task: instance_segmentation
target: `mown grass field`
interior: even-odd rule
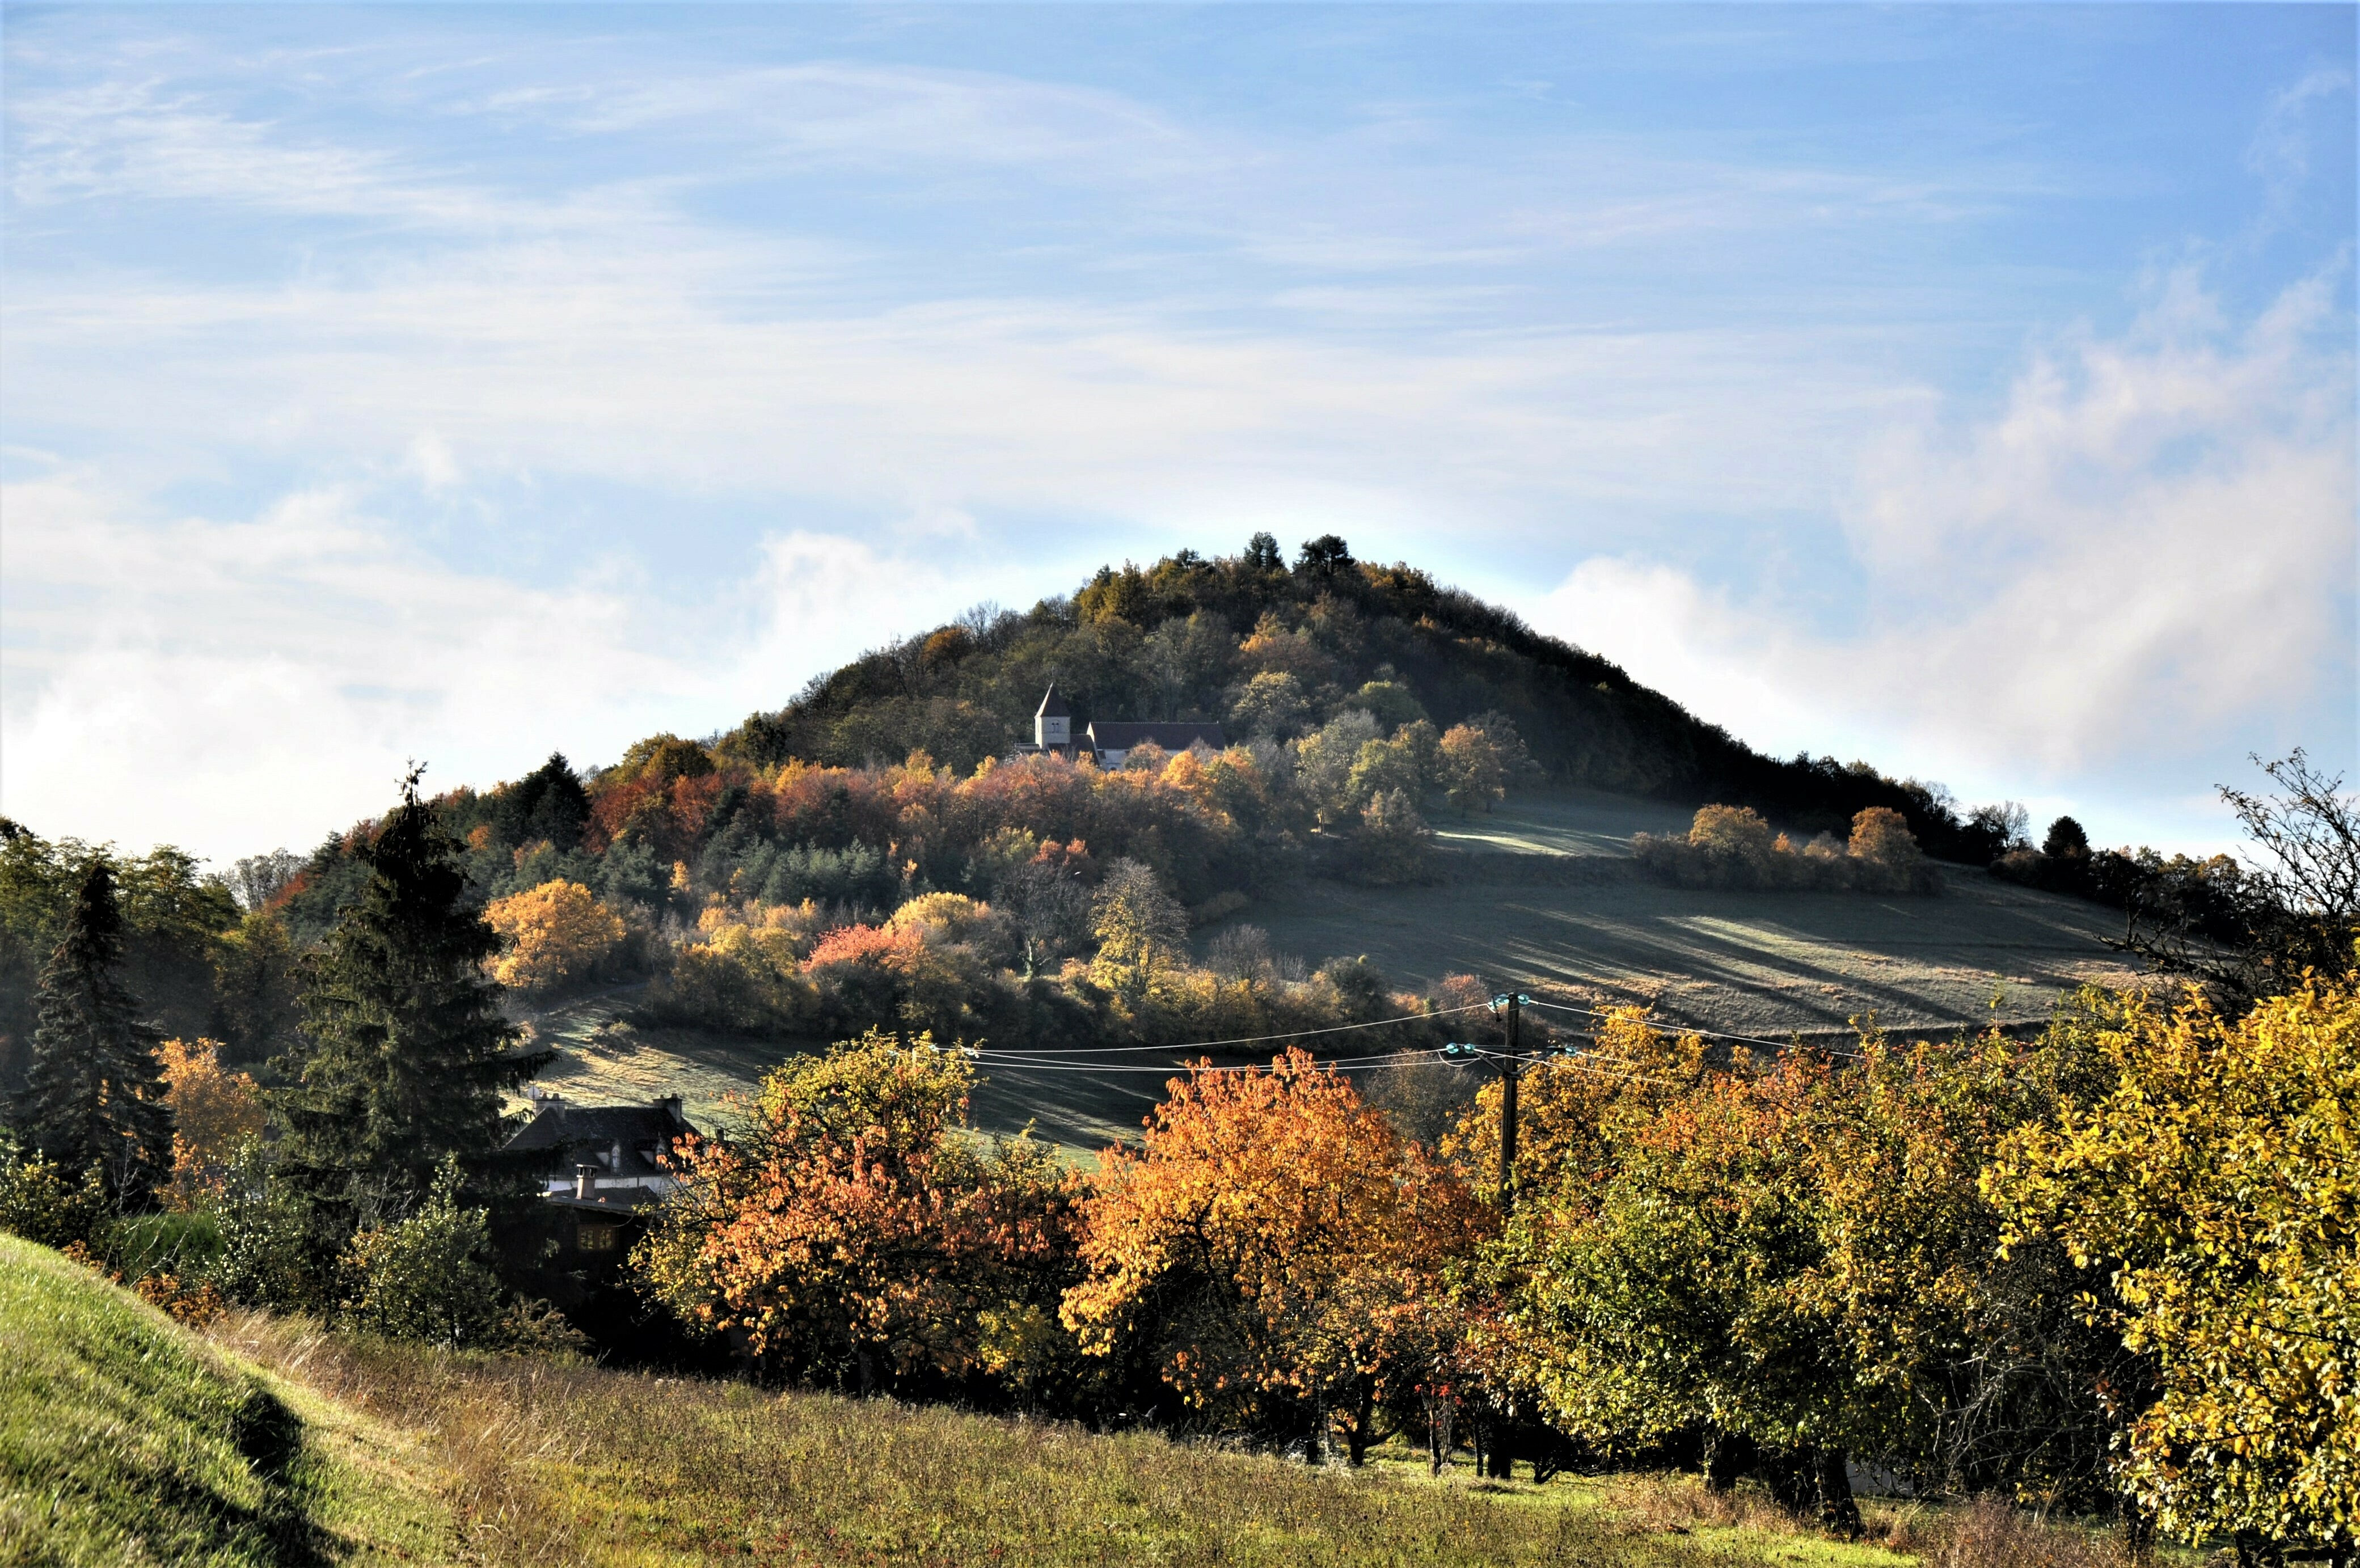
[[[1547,1564],[1633,1568],[1789,1564],[1837,1568],[1997,1568],[2002,1563],[2089,1568],[2112,1559],[2108,1541],[2003,1519],[2003,1555],[1962,1553],[1974,1513],[1871,1502],[1864,1541],[1825,1540],[1755,1497],[1711,1498],[1683,1475],[1476,1480],[1462,1459],[1437,1479],[1398,1443],[1358,1472],[1170,1441],[1148,1432],[1097,1435],[1076,1427],[598,1368],[583,1363],[464,1355],[333,1334],[302,1322],[233,1313],[195,1334],[58,1254],[0,1237],[0,1564],[208,1564],[219,1568],[407,1563],[622,1568],[749,1563],[818,1568],[864,1564],[1351,1568]]]
[[[2103,941],[2122,930],[2118,912],[2005,883],[1982,872],[1945,866],[1939,897],[1696,890],[1668,887],[1641,876],[1629,850],[1634,833],[1684,833],[1691,813],[1655,803],[1583,790],[1518,796],[1489,816],[1437,820],[1440,845],[1458,854],[1453,879],[1437,887],[1382,890],[1322,888],[1256,917],[1283,949],[1344,951],[1349,938],[1391,972],[1419,982],[1466,969],[1553,995],[1648,1005],[1668,1021],[1775,1037],[1843,1030],[1870,1012],[1889,1028],[1914,1029],[2045,1020],[2059,997],[2091,981],[2126,982],[2134,973]]]
[[[1871,1013],[1888,1028],[1934,1029],[2044,1020],[2059,998],[2088,982],[2126,983],[2133,974],[2101,941],[2120,924],[2114,912],[1949,867],[1940,897],[1719,892],[1672,888],[1641,878],[1628,851],[1632,833],[1684,832],[1691,813],[1655,802],[1580,790],[1522,794],[1489,815],[1436,821],[1449,877],[1432,887],[1371,888],[1317,882],[1234,917],[1267,929],[1277,950],[1310,960],[1366,953],[1401,986],[1416,987],[1462,971],[1549,999],[1579,1003],[1640,1002],[1666,1021],[1770,1038],[1840,1032]],[[612,1029],[630,997],[617,995],[552,1010],[534,1020],[562,1054],[541,1083],[586,1102],[636,1100],[679,1092],[701,1126],[789,1052],[825,1043],[795,1039],[753,1040],[681,1029]],[[1031,1072],[995,1066],[975,1098],[977,1125],[999,1132],[1027,1126],[1076,1156],[1133,1134],[1164,1083],[1160,1073]],[[1222,928],[1195,932],[1200,949]]]

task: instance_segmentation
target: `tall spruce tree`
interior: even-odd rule
[[[466,902],[467,882],[453,840],[418,793],[419,769],[404,779],[400,802],[362,855],[370,881],[307,964],[302,996],[304,1043],[280,1063],[296,1083],[277,1100],[283,1166],[322,1207],[314,1220],[329,1232],[401,1219],[429,1192],[442,1160],[454,1157],[464,1176],[463,1202],[478,1204],[516,1195],[515,1162],[502,1159],[502,1093],[524,1084],[554,1053],[518,1050],[519,1032],[503,1018],[483,964],[500,946],[497,934]]]
[[[156,1052],[162,1033],[143,1019],[140,1004],[120,976],[125,949],[124,920],[111,864],[101,855],[85,866],[65,916],[62,932],[38,978],[34,997],[36,1015],[28,1083],[16,1117],[26,1142],[72,1171],[97,1166],[118,1205],[138,1207],[170,1167],[173,1123]]]

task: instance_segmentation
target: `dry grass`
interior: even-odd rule
[[[1721,1494],[1709,1491],[1695,1475],[1674,1473],[1640,1473],[1612,1476],[1602,1490],[1606,1506],[1633,1523],[1653,1531],[1680,1531],[1702,1528],[1752,1530],[1787,1534],[1807,1532],[1808,1525],[1760,1489],[1748,1484]]]
[[[1601,1568],[1664,1568],[1727,1557],[1642,1534],[1589,1509],[1556,1507],[1173,1443],[1148,1433],[1096,1435],[1076,1428],[608,1371],[582,1365],[446,1355],[349,1338],[262,1316],[230,1316],[212,1331],[228,1347],[424,1438],[444,1465],[469,1561],[500,1564],[672,1564],[726,1561],[791,1564],[1594,1564]]]
[[[1997,1498],[1983,1497],[1943,1507],[1888,1498],[1862,1498],[1863,1544],[1918,1561],[1923,1568],[2121,1568],[2129,1561],[2119,1534],[2042,1520]],[[1819,1538],[1815,1523],[1786,1509],[1757,1486],[1748,1484],[1723,1494],[1710,1493],[1694,1475],[1653,1473],[1613,1476],[1604,1484],[1601,1498],[1613,1512],[1643,1530],[1655,1532],[1750,1531],[1804,1540]]]
[[[1924,1568],[2121,1568],[2129,1559],[2118,1536],[2094,1534],[2070,1526],[2046,1523],[1997,1499],[1983,1497],[1951,1514],[1923,1555]]]
[[[1588,1568],[1682,1568],[1703,1563],[1898,1564],[1916,1559],[1927,1568],[2114,1568],[2124,1560],[2114,1538],[2050,1525],[1988,1499],[1953,1509],[1869,1499],[1861,1544],[1831,1542],[1754,1486],[1711,1495],[1693,1475],[1626,1475],[1546,1487],[1496,1483],[1434,1484],[1403,1475],[1321,1470],[1136,1433],[1100,1435],[1066,1426],[606,1370],[581,1363],[451,1354],[329,1334],[300,1322],[233,1312],[208,1331],[222,1346],[410,1435],[442,1470],[461,1561],[489,1565],[641,1565],[746,1562],[808,1568],[843,1564],[1238,1565],[1581,1564]]]

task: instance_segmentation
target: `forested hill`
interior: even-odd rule
[[[791,703],[705,743],[660,734],[586,775],[558,757],[512,782],[448,789],[433,804],[462,859],[471,902],[575,900],[572,915],[507,908],[502,919],[596,935],[597,961],[503,977],[528,989],[597,977],[681,976],[674,950],[710,950],[731,981],[681,1014],[747,1027],[821,1027],[792,974],[826,958],[829,931],[861,930],[928,896],[980,901],[1000,922],[977,971],[1039,973],[1098,949],[1079,898],[1130,865],[1201,920],[1318,875],[1377,883],[1426,880],[1431,846],[1421,810],[1483,809],[1520,775],[1694,804],[1750,805],[1797,837],[1845,830],[1866,807],[1897,808],[1926,852],[1982,866],[2008,849],[2008,822],[1989,810],[1961,818],[1940,790],[1829,758],[1771,759],[1633,681],[1609,660],[1562,643],[1410,566],[1359,563],[1335,537],[1308,541],[1291,565],[1265,534],[1236,556],[1207,560],[1185,550],[1142,571],[1127,564],[1021,614],[984,609],[886,647],[814,682]],[[240,1060],[259,1060],[293,1035],[294,956],[317,943],[368,882],[366,822],[300,855],[280,851],[238,862],[225,886],[169,848],[119,863],[133,986],[171,1031],[221,1038]],[[0,820],[0,1085],[15,1077],[34,1023],[33,983],[82,865],[98,850]],[[1219,757],[1153,763],[1144,749],[1111,773],[1051,759],[983,770],[1022,740],[1053,677],[1084,721],[1218,720],[1233,745]],[[827,1013],[828,1028],[912,1016],[899,991]],[[944,992],[969,998],[990,988],[964,981]],[[944,1012],[945,1031],[981,1027]]]
[[[1221,721],[1232,738],[1295,739],[1345,708],[1393,704],[1387,722],[1408,711],[1400,690],[1440,729],[1489,712],[1509,716],[1548,779],[1688,803],[1747,804],[1801,833],[1843,830],[1864,807],[1899,809],[1924,847],[1938,856],[1984,866],[2008,847],[2003,823],[1961,813],[1941,788],[1885,777],[1863,762],[1770,757],[1632,678],[1612,660],[1535,631],[1511,612],[1440,583],[1421,568],[1356,561],[1336,536],[1307,541],[1290,567],[1271,535],[1256,534],[1240,555],[1207,559],[1186,550],[1147,567],[1103,568],[1074,595],[1040,600],[1028,613],[977,609],[952,624],[889,645],[813,681],[782,710],[752,715],[715,749],[761,766],[793,758],[846,766],[898,761],[915,749],[962,771],[1031,737],[1032,713],[1053,676],[1082,723],[1092,719]]]

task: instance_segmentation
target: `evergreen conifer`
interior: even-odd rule
[[[519,1031],[504,1018],[484,964],[499,949],[498,936],[466,900],[467,883],[454,842],[419,795],[416,769],[404,779],[401,801],[361,855],[370,880],[307,965],[302,997],[304,1044],[280,1063],[295,1083],[279,1101],[283,1169],[312,1196],[315,1225],[329,1233],[399,1222],[429,1192],[441,1162],[454,1158],[464,1176],[463,1195],[471,1207],[515,1196],[520,1184],[503,1157],[502,1093],[520,1086],[552,1058],[553,1052],[519,1051]]]
[[[27,1091],[18,1107],[18,1124],[27,1144],[71,1171],[96,1166],[118,1205],[137,1207],[169,1169],[173,1127],[156,1052],[162,1033],[142,1019],[140,1004],[120,977],[125,950],[124,919],[111,866],[104,856],[92,858],[79,879],[60,938],[37,983],[36,1015]]]

